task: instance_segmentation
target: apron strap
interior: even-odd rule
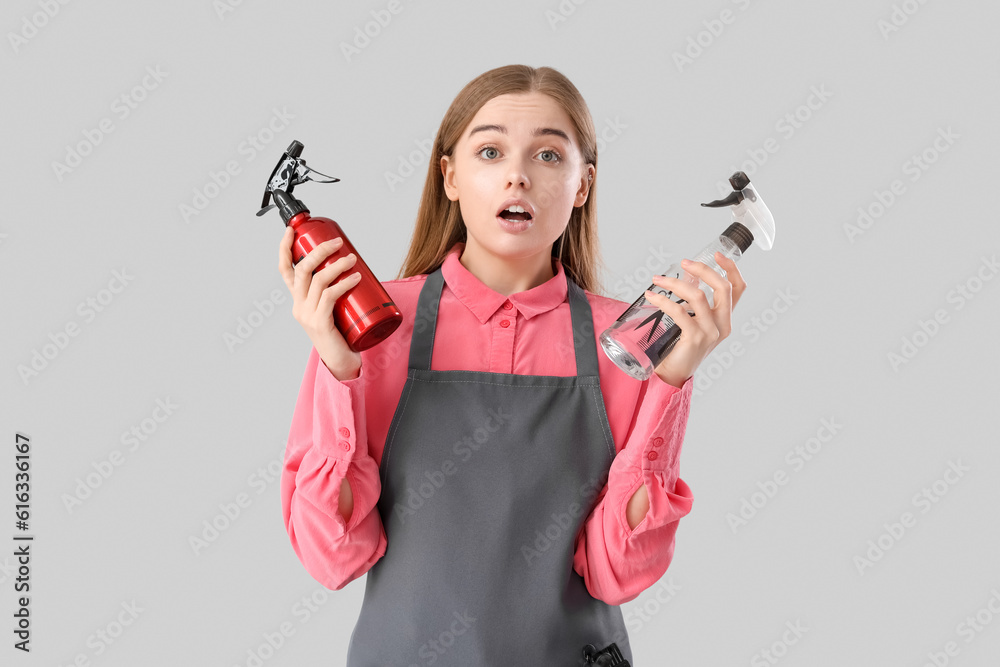
[[[436,324],[441,294],[445,282],[440,266],[435,271],[429,274],[420,292],[409,354],[409,369],[430,370]],[[598,361],[591,308],[584,292],[569,276],[565,275],[571,312],[573,342],[578,376],[598,376]]]

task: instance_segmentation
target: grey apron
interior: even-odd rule
[[[572,566],[575,540],[607,479],[615,451],[600,386],[592,313],[583,290],[567,276],[578,375],[567,377],[486,372],[430,370],[436,319],[444,280],[440,268],[428,276],[420,294],[409,358],[409,371],[386,440],[380,468],[381,492],[378,506],[387,540],[386,554],[368,571],[362,608],[348,648],[347,667],[367,667],[544,665],[558,667],[584,664],[583,647],[590,642],[600,649],[615,641],[628,661],[632,658],[622,611],[591,596]],[[545,346],[552,341],[538,340],[531,344]]]

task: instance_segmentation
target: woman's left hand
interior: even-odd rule
[[[703,263],[686,260],[682,261],[682,269],[695,278],[699,278],[713,290],[713,306],[709,306],[707,297],[696,285],[677,278],[662,276],[654,276],[652,282],[684,299],[688,304],[677,304],[665,295],[648,292],[644,295],[651,304],[658,307],[680,327],[681,334],[671,351],[653,371],[663,381],[676,387],[681,386],[715,347],[731,333],[731,320],[732,310],[746,289],[746,283],[732,260],[717,252],[715,259],[728,276],[723,277]],[[690,306],[694,313],[693,317],[688,314],[686,305]]]

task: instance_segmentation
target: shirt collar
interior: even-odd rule
[[[553,257],[554,276],[544,283],[528,290],[506,296],[493,290],[482,282],[460,262],[460,256],[465,246],[465,242],[457,242],[450,249],[443,262],[441,269],[445,282],[461,303],[467,307],[484,325],[508,299],[525,318],[529,319],[537,315],[551,310],[567,300],[568,289],[565,271],[560,261]]]

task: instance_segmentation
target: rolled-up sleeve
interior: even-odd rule
[[[386,536],[376,506],[381,490],[378,464],[368,451],[364,395],[365,375],[363,366],[358,378],[340,382],[329,370],[313,347],[308,361],[294,412],[286,450],[281,481],[282,512],[287,532],[296,555],[310,575],[327,588],[337,591],[367,572],[386,552]],[[338,510],[342,483],[346,477],[353,495],[353,512],[346,522]]]
[[[618,605],[632,600],[662,577],[673,558],[675,535],[680,519],[691,511],[693,499],[690,487],[679,477],[679,459],[689,414],[693,376],[679,388],[668,384],[655,375],[649,379],[638,406],[632,430],[611,465],[607,482],[597,498],[597,504],[586,520],[575,547],[573,565],[576,572],[582,576],[591,595],[609,604]],[[633,529],[629,527],[626,515],[628,502],[643,482],[647,487],[649,507],[644,517]]]

